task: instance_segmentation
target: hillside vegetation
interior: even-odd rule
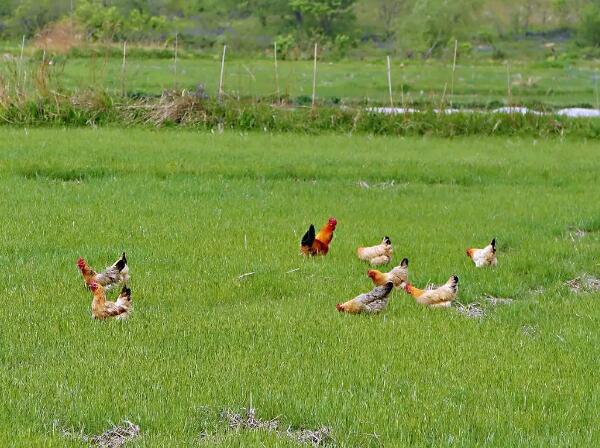
[[[15,41],[24,37],[38,40],[40,46],[69,47],[91,42],[107,42],[124,41],[171,46],[177,33],[179,45],[197,48],[208,48],[225,42],[239,52],[255,53],[270,48],[274,41],[278,42],[282,57],[295,58],[308,57],[313,42],[317,41],[334,56],[367,55],[379,51],[393,52],[410,57],[430,57],[440,55],[459,38],[462,52],[473,48],[494,53],[499,57],[510,48],[509,43],[522,43],[524,39],[546,38],[550,45],[568,41],[575,45],[593,47],[600,44],[600,5],[597,0],[528,0],[524,1],[458,0],[451,1],[431,0],[252,0],[195,1],[168,0],[5,0],[0,6],[0,36]]]

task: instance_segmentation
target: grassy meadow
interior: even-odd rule
[[[573,294],[563,283],[585,272],[600,276],[600,160],[597,142],[569,139],[466,138],[448,139],[327,135],[317,136],[104,129],[21,129],[0,127],[0,257],[3,268],[0,289],[0,446],[85,446],[83,442],[63,437],[62,428],[94,435],[127,418],[140,426],[143,435],[126,446],[295,446],[292,442],[261,431],[229,431],[219,419],[219,411],[254,406],[262,419],[276,418],[295,428],[331,427],[337,447],[382,446],[594,446],[600,443],[600,388],[598,378],[600,302],[598,293]],[[356,260],[355,247],[377,243],[388,234],[395,247],[394,263],[408,256],[411,281],[417,286],[444,282],[452,273],[460,276],[459,302],[481,302],[488,313],[484,319],[469,319],[453,309],[432,310],[419,306],[402,291],[395,291],[382,316],[339,315],[334,306],[371,288],[366,265]],[[129,254],[134,310],[128,322],[93,321],[90,316],[91,294],[85,290],[75,263],[82,255],[97,269],[113,262],[123,249]],[[320,227],[332,215],[339,221],[329,256],[306,260],[299,255],[298,243],[310,222]],[[499,267],[477,271],[463,252],[467,246],[483,246],[494,236],[498,241]],[[514,299],[513,304],[493,307],[482,300],[487,295]]]
[[[452,100],[456,105],[471,106],[499,105],[507,103],[557,107],[584,105],[598,107],[598,81],[600,74],[593,64],[581,63],[574,65],[568,63],[522,62],[510,62],[510,99],[508,91],[508,77],[506,64],[500,62],[488,63],[459,62],[455,72],[454,91],[452,98],[452,61],[394,61],[392,67],[392,82],[396,105],[401,104],[401,92],[404,88],[405,104],[417,103],[438,104]],[[219,86],[220,58],[194,58],[178,60],[176,76],[174,61],[167,59],[132,58],[128,62],[125,74],[125,88],[132,94],[160,95],[163,91],[175,87],[195,90],[198,84],[203,84],[208,94],[215,95]],[[389,104],[389,99],[385,59],[378,61],[350,61],[322,62],[318,65],[317,84],[317,97],[326,100],[334,99],[348,102],[364,101],[374,104]],[[67,89],[105,88],[112,92],[120,92],[122,85],[122,60],[117,57],[99,57],[58,59],[53,71],[59,85]],[[273,62],[268,59],[234,59],[226,61],[224,76],[224,91],[231,97],[262,97],[276,94],[275,72]],[[279,61],[279,79],[280,93],[295,98],[304,96],[308,102],[312,92],[313,61]]]

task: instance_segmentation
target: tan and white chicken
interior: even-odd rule
[[[102,272],[98,273],[91,268],[82,257],[79,258],[77,264],[83,277],[85,284],[89,286],[93,281],[104,287],[107,291],[120,284],[127,285],[129,281],[129,270],[125,253],[124,251],[117,261],[107,268]]]
[[[408,280],[408,259],[404,258],[399,266],[394,267],[391,271],[384,273],[374,269],[368,271],[368,275],[376,286],[384,285],[388,282],[392,282],[396,288],[403,287]]]
[[[389,295],[393,288],[393,282],[389,282],[384,285],[376,287],[368,293],[362,294],[353,299],[341,304],[336,304],[336,309],[340,312],[345,312],[350,314],[371,313],[377,313],[383,311],[387,306]]]
[[[486,247],[482,249],[474,248],[470,248],[466,250],[466,254],[472,259],[476,267],[495,266],[497,265],[496,248],[496,242],[495,237]]]
[[[379,245],[368,247],[361,247],[357,248],[357,255],[360,260],[370,262],[371,265],[376,266],[380,266],[389,263],[391,259],[393,251],[393,247],[389,237],[385,236]]]
[[[411,283],[406,283],[404,287],[405,291],[413,297],[417,303],[433,307],[450,307],[452,302],[456,299],[458,291],[458,277],[453,274],[444,285],[434,289],[426,289],[424,290],[416,288]]]
[[[109,318],[114,318],[120,320],[126,319],[129,315],[132,309],[131,290],[126,286],[123,287],[116,301],[117,302],[107,301],[106,299],[105,288],[97,282],[93,281],[89,284],[89,287],[93,293],[93,299],[91,308],[93,318],[102,320]]]

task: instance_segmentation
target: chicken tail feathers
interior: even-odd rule
[[[454,275],[450,277],[449,282],[450,287],[455,291],[456,291],[458,285],[459,279],[457,275]]]
[[[312,224],[311,224],[308,230],[304,235],[302,238],[301,242],[301,246],[311,247],[315,239],[316,234],[314,225]]]
[[[115,264],[115,266],[118,271],[119,272],[123,270],[127,264],[127,261],[125,252],[123,252],[121,256],[117,261]]]
[[[496,251],[496,240],[497,239],[493,238],[490,244],[491,244],[493,252],[495,253]]]
[[[371,303],[376,300],[382,300],[386,299],[388,295],[389,295],[393,288],[393,282],[390,281],[383,285],[377,286],[368,293],[363,295],[365,304]]]
[[[116,304],[118,307],[122,307],[129,308],[131,305],[131,289],[124,285],[117,299]]]

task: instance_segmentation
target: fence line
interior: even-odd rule
[[[273,47],[273,64],[275,81],[274,89],[268,92],[264,90],[265,84],[262,79],[256,96],[272,95],[274,90],[277,103],[282,102],[282,83],[291,82],[295,95],[302,96],[302,78],[308,78],[308,70],[287,72],[280,73],[280,61],[281,49],[275,41]],[[392,56],[386,55],[387,68],[387,96],[381,87],[377,88],[376,104],[388,103],[391,108],[401,105],[394,100],[399,100],[403,109],[420,100],[418,96],[404,94],[404,64],[399,64],[400,74],[396,80],[396,87],[392,79]],[[457,80],[456,76],[458,59],[458,40],[455,40],[452,56],[452,69],[450,82],[444,84],[443,89],[432,87],[425,89],[426,97],[421,90],[421,98],[429,104],[444,107],[448,105],[452,109],[456,101],[456,92]],[[513,73],[513,68],[510,60],[505,62],[506,90],[506,97],[500,93],[494,93],[494,98],[500,101],[509,107],[514,107],[518,105],[521,99],[526,101],[527,94],[524,88],[519,88],[518,81],[512,82],[515,77],[521,79],[521,73]],[[24,35],[19,47],[15,48],[15,53],[18,53],[18,60],[15,56],[15,76],[10,78],[10,86],[34,87],[28,79],[31,75],[26,55],[30,54],[31,45],[26,48],[26,39]],[[122,58],[120,70],[120,94],[125,98],[128,94],[128,89],[135,88],[135,79],[130,87],[128,80],[129,74],[138,79],[134,73],[138,68],[132,69],[130,59],[131,54],[130,44],[126,41],[122,41]],[[315,41],[312,56],[312,90],[310,100],[312,109],[317,107],[317,75],[323,85],[331,85],[331,77],[324,77],[330,69],[328,68],[321,74],[322,68],[318,67],[319,59],[319,45]],[[593,77],[589,81],[589,94],[584,93],[583,97],[587,96],[590,108],[600,110],[600,95],[598,70],[594,71],[589,67],[582,67],[582,74],[592,71]],[[182,87],[179,82],[181,53],[178,32],[174,36],[173,61],[173,85],[176,90]],[[227,45],[223,45],[217,95],[220,102],[227,93],[225,89],[225,73],[224,66],[227,55]],[[55,60],[53,55],[43,50],[42,63],[53,77],[60,75],[65,65],[52,65]],[[246,88],[243,69],[231,69],[227,77],[236,76],[243,82],[239,87],[238,99],[247,96],[241,94]],[[490,98],[482,87],[477,100],[481,103],[489,102]],[[241,65],[255,83],[261,72],[261,66],[259,66],[256,78],[252,72],[242,63]],[[107,78],[111,89],[118,90],[118,76],[113,78]],[[360,90],[347,95],[360,102]],[[108,66],[110,51],[106,48],[104,71]],[[394,99],[394,89],[400,86],[400,98]],[[369,73],[376,74],[378,68],[369,69]],[[575,103],[580,102],[581,95],[571,101]],[[502,72],[494,70],[494,76],[498,76]],[[362,96],[368,103],[372,101],[368,97]],[[531,97],[542,97],[532,92]],[[551,93],[546,93],[546,98],[550,99]],[[571,94],[568,89],[563,95]],[[565,95],[566,102],[570,102]],[[91,60],[95,60],[95,54]],[[514,96],[516,91],[518,97]],[[238,66],[234,62],[234,67]],[[133,67],[138,67],[135,63]],[[97,84],[92,81],[92,85]],[[307,103],[310,98],[306,98]],[[517,90],[512,88],[516,86]],[[154,89],[154,85],[150,88]]]

